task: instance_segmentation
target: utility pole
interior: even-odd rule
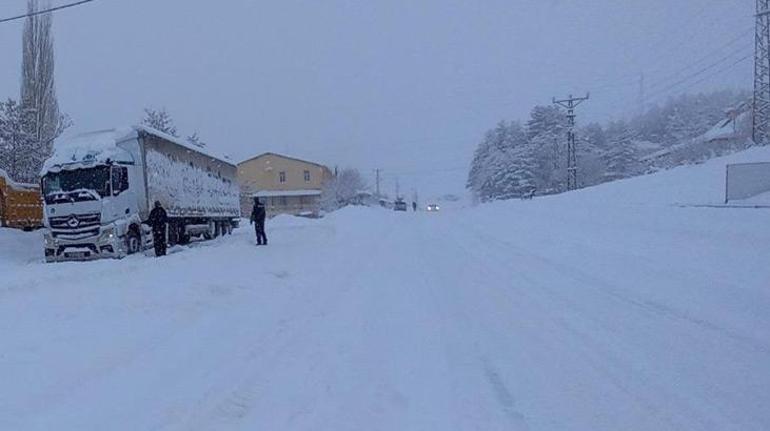
[[[639,97],[638,104],[639,102],[638,110],[639,110],[638,114],[642,116],[645,112],[646,106],[646,100],[645,77],[643,71],[640,75],[639,86]]]
[[[381,195],[380,192],[380,175],[381,169],[377,168],[376,170],[375,168],[376,176],[376,195],[378,199],[379,199]]]
[[[398,178],[396,178],[395,187],[396,200],[398,200],[400,197],[400,183]]]
[[[756,0],[755,51],[755,62],[753,108],[753,140],[758,145],[767,145],[770,141],[770,34],[770,0]]]
[[[576,145],[575,132],[574,132],[576,116],[574,112],[576,107],[590,98],[590,94],[587,93],[585,97],[576,98],[571,95],[566,99],[560,100],[553,99],[553,103],[567,109],[568,126],[567,145],[567,190],[574,190],[578,188],[577,178]]]

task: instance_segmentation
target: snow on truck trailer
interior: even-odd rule
[[[85,260],[106,257],[120,258],[152,246],[151,229],[145,224],[155,201],[160,201],[168,213],[169,223],[167,234],[169,244],[185,244],[193,236],[202,236],[207,239],[232,232],[240,217],[237,168],[224,157],[213,155],[207,148],[195,146],[147,127],[134,127],[94,132],[56,143],[53,156],[43,165],[41,185],[44,200],[45,242],[46,261]]]
[[[42,201],[39,186],[30,184],[20,184],[15,182],[0,168],[0,226],[14,228],[29,230],[41,227],[43,223]]]

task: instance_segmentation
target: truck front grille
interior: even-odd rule
[[[92,213],[88,214],[81,214],[58,217],[50,217],[49,221],[51,233],[54,237],[69,240],[80,240],[98,235],[101,222],[100,213]]]

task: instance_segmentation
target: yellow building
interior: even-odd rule
[[[325,182],[333,177],[329,168],[320,164],[272,153],[265,153],[242,162],[238,164],[238,178],[241,189],[241,211],[244,216],[250,215],[253,205],[253,198],[258,197],[265,204],[268,216],[280,214],[307,215],[317,215],[320,209],[320,199],[322,188]]]

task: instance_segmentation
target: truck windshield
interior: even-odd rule
[[[66,195],[68,200],[79,200],[77,196],[73,196],[71,192],[81,191],[87,193],[80,193],[84,199],[88,197],[89,190],[96,193],[102,197],[106,197],[110,195],[110,168],[107,166],[99,166],[92,168],[72,170],[46,174],[43,178],[42,184],[45,198],[48,203],[54,203],[56,194]]]

